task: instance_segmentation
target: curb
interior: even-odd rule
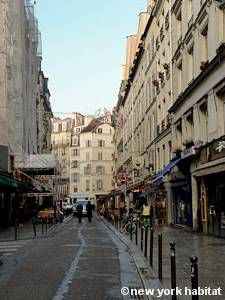
[[[162,290],[164,288],[163,287],[160,281],[157,277],[153,269],[149,266],[148,262],[139,248],[119,232],[109,223],[104,219],[100,219],[119,239],[126,245],[129,250],[129,253],[132,258],[135,265],[140,278],[144,289],[148,290],[152,289],[156,290],[158,289]],[[152,296],[146,295],[145,297],[150,300],[160,299],[163,300],[169,300],[169,298],[165,296],[159,297],[156,296],[158,295]]]

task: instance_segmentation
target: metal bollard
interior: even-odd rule
[[[150,229],[150,254],[149,259],[150,257],[149,262],[150,260],[150,266],[153,267],[153,248],[154,236],[154,232],[152,226]]]
[[[143,224],[141,224],[141,249],[143,252]]]
[[[136,222],[136,226],[135,235],[135,240],[137,246],[138,244],[138,225],[139,227],[138,222]]]
[[[36,237],[36,224],[33,220],[33,225],[34,237]]]
[[[144,251],[144,255],[147,259],[147,253],[148,239],[148,226],[145,226],[145,244]]]
[[[195,289],[197,290],[198,288],[198,258],[197,256],[191,256],[190,260],[191,262],[191,282],[192,290]],[[192,295],[192,300],[198,300],[199,298],[199,296],[197,295]]]
[[[49,216],[48,221],[48,228],[52,227],[51,226],[51,218]]]
[[[41,221],[42,229],[42,234],[44,234],[44,219],[42,217]]]
[[[15,219],[14,230],[15,230],[14,233],[14,239],[17,240],[17,236],[18,226],[18,219]]]
[[[130,233],[130,239],[132,242],[133,238],[133,221],[131,218],[130,227],[130,231],[129,229]]]
[[[47,228],[48,230],[47,224],[48,226],[47,221],[47,216],[45,219],[45,231],[47,235]]]
[[[175,242],[170,242],[170,246],[171,262],[171,288],[175,290],[176,290],[176,265],[175,248],[175,244],[176,246]],[[173,295],[172,296],[172,300],[177,300],[177,295],[175,294]]]
[[[159,280],[162,280],[162,234],[158,234],[158,276]]]

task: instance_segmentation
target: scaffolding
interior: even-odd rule
[[[30,0],[6,0],[0,2],[0,143],[8,146],[11,154],[15,154],[15,163],[23,160],[26,155],[36,153],[37,151],[37,133],[36,110],[36,96],[38,73],[40,69],[41,53],[41,36],[38,30],[38,23],[34,13],[34,7]]]

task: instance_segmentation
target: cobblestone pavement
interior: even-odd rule
[[[162,226],[154,228],[154,238],[153,261],[153,270],[157,276],[158,272],[158,234],[162,233],[163,245],[163,277],[162,284],[164,288],[171,288],[170,248],[169,243],[173,240],[176,244],[176,268],[177,286],[184,291],[184,287],[191,288],[191,279],[190,275],[191,267],[190,258],[193,254],[198,257],[199,276],[199,286],[203,288],[205,287],[216,288],[221,287],[223,295],[221,296],[201,296],[198,298],[202,300],[221,299],[225,300],[225,282],[224,277],[225,255],[225,239],[210,236],[196,233],[180,228]],[[147,256],[147,260],[149,264],[150,242],[150,231],[148,231]],[[138,245],[140,248],[141,242],[141,229],[138,227]],[[191,296],[182,295],[177,297],[177,299],[190,300]],[[124,234],[129,241],[130,239],[130,234]],[[135,235],[133,235],[133,241],[135,244]],[[144,241],[143,243],[143,250],[144,248]]]

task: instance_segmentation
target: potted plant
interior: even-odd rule
[[[208,63],[208,59],[207,61],[201,61],[200,68],[202,70],[203,70],[207,67]]]
[[[159,86],[159,84],[158,80],[154,79],[152,83],[154,84],[152,85]]]
[[[188,138],[183,141],[183,145],[187,148],[192,147],[190,146],[194,146],[193,138]]]

